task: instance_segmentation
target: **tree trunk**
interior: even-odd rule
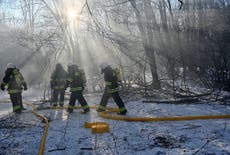
[[[146,55],[148,59],[148,63],[149,63],[152,76],[152,85],[154,89],[159,89],[161,88],[160,83],[158,76],[157,69],[155,54],[155,53],[154,49],[150,46],[148,45],[144,45],[144,50],[145,48]]]
[[[144,23],[142,19],[141,15],[138,9],[137,10],[136,1],[134,0],[130,0],[130,2],[132,6],[134,9],[135,14],[137,19],[137,25],[141,35],[144,48],[146,56],[147,56],[152,76],[152,85],[154,89],[160,89],[160,82],[158,77],[156,61],[154,47],[153,49],[152,43],[153,45],[153,34],[154,33],[150,32],[151,28],[151,26],[146,26],[148,27],[146,31],[144,28],[143,23]],[[145,6],[146,8],[146,4],[145,2]],[[147,13],[149,16],[149,12]],[[150,21],[153,19],[149,19]],[[152,23],[151,21],[150,24]],[[151,7],[150,5],[149,7]],[[149,11],[151,10],[147,10]]]

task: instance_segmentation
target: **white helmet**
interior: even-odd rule
[[[77,64],[75,63],[69,63],[67,66],[69,67]]]
[[[7,66],[7,68],[16,68],[16,66],[12,63],[8,63]]]
[[[103,71],[106,67],[110,66],[105,62],[104,62],[100,64],[100,67]]]

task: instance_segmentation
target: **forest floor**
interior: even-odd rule
[[[50,124],[46,141],[45,150],[44,154],[51,155],[129,155],[189,155],[193,154],[202,155],[230,155],[230,119],[192,120],[194,121],[174,121],[152,122],[130,122],[110,120],[99,117],[98,113],[93,108],[89,114],[81,114],[79,110],[74,110],[73,114],[69,114],[64,110],[46,110],[38,110],[39,113],[43,114],[50,119]],[[45,124],[31,113],[31,108],[26,106],[27,110],[23,111],[20,115],[12,113],[11,107],[11,103],[0,102],[0,155],[19,154],[38,154],[39,147]],[[178,104],[164,103],[143,103],[144,98],[130,100],[125,103],[128,110],[127,117],[155,117],[178,116],[207,115],[230,114],[230,105],[211,101],[200,101],[192,103],[182,103]],[[105,122],[109,124],[110,132],[102,134],[92,134],[91,130],[84,128],[84,122],[94,122],[96,121]],[[86,99],[90,105],[98,105],[102,94],[87,94]],[[39,98],[34,96],[34,92],[28,92],[24,97],[25,100],[35,101]],[[111,99],[108,107],[117,107]],[[1,96],[2,100],[7,97],[7,94]],[[47,102],[45,106],[50,106]],[[68,101],[64,103],[67,105]]]

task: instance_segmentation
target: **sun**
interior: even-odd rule
[[[80,14],[76,11],[78,10],[70,9],[68,10],[67,11],[67,17],[70,22],[74,22],[74,21],[78,20],[79,16],[78,14]]]

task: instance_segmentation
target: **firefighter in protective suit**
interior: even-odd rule
[[[64,103],[64,98],[66,87],[67,73],[63,68],[63,66],[59,63],[57,64],[56,64],[54,72],[52,73],[50,82],[52,93],[52,97],[51,102],[53,106],[57,106],[58,103],[60,107],[63,107]]]
[[[105,88],[99,107],[97,109],[98,112],[104,111],[106,110],[106,106],[110,97],[112,97],[118,106],[119,107],[119,111],[118,114],[122,115],[126,115],[127,111],[127,109],[125,107],[124,103],[120,97],[118,92],[119,92],[118,78],[117,78],[115,69],[114,69],[106,63],[102,63],[100,66],[101,70],[101,73],[104,74],[105,86],[106,84]]]
[[[77,65],[75,64],[69,64],[68,67],[68,71],[67,84],[70,88],[70,92],[71,92],[68,109],[69,114],[70,113],[72,113],[75,105],[76,100],[78,100],[82,107],[83,111],[82,113],[87,113],[91,110],[90,109],[82,93],[84,89],[84,86],[86,82],[84,71],[79,69]]]
[[[27,90],[27,85],[25,81],[24,82],[24,78],[17,67],[12,63],[8,63],[7,66],[7,68],[5,72],[5,77],[4,75],[3,81],[1,84],[1,90],[3,90],[4,92],[6,85],[7,87],[8,92],[10,96],[10,97],[13,107],[13,112],[20,113],[22,112],[20,111],[25,109],[24,108],[22,102],[22,89]]]

